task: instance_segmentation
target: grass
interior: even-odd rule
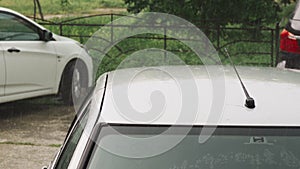
[[[61,144],[51,144],[47,146],[52,147],[58,148],[61,147]]]
[[[26,142],[15,142],[8,141],[4,142],[0,142],[0,144],[4,144],[15,145],[22,145],[31,146],[35,146],[37,145],[32,143]]]
[[[124,1],[122,0],[101,0],[100,3],[104,6],[102,7],[112,8],[125,7]]]
[[[63,14],[78,14],[93,13],[93,10],[101,8],[124,8],[125,6],[123,0],[69,0],[69,4],[61,4],[61,0],[40,0],[41,6],[42,6],[42,10],[44,15]],[[28,16],[33,16],[34,7],[33,0],[27,1],[29,0],[0,0],[0,6],[12,9],[21,13]]]
[[[240,30],[224,29],[221,33],[219,44],[221,46],[225,45],[233,41],[237,41],[237,42],[226,46],[232,57],[232,58],[236,65],[246,65],[265,66],[269,66],[271,61],[271,32],[267,30],[262,31],[258,34],[253,34],[253,30]],[[140,39],[138,35],[129,39],[125,39],[120,42],[107,53],[108,55],[103,59],[98,71],[98,76],[104,72],[116,69],[127,57],[138,51],[151,48],[164,49],[164,39]],[[177,40],[167,40],[166,44],[167,46],[166,50],[172,52],[180,58],[185,63],[191,65],[202,64],[202,60],[184,44]],[[79,41],[84,44],[100,27],[98,26],[91,26],[65,25],[63,28],[63,35],[71,37]],[[90,18],[77,20],[69,22],[67,24],[106,24],[110,22],[111,16],[99,16]],[[143,57],[142,59],[136,58],[130,60],[125,67],[134,67],[144,65],[158,65],[162,64],[161,58],[156,61],[155,60]],[[217,46],[216,30],[212,29],[208,37],[215,47]],[[219,56],[223,64],[228,64],[229,60],[225,56],[221,49]],[[55,33],[60,34],[59,26],[45,26]],[[94,57],[99,58],[103,57],[102,53],[95,51],[90,52]],[[152,35],[146,34],[140,36],[156,38],[163,38],[163,35]],[[53,22],[60,22],[69,18],[65,18],[63,19],[54,19]],[[273,52],[275,52],[275,46],[273,46]],[[114,16],[115,20],[119,16]],[[263,42],[256,42],[258,41],[265,41]]]
[[[271,41],[271,32],[263,31],[258,34],[254,31],[238,30],[223,30],[219,42],[220,46],[225,45],[233,41],[246,40],[247,42],[243,41],[231,44],[226,46],[231,55],[234,62],[238,65],[270,65],[271,59],[271,54],[266,54],[271,52],[271,42],[258,43],[255,40]],[[117,68],[126,58],[135,52],[145,49],[153,48],[164,49],[164,41],[155,39],[141,39],[137,38],[126,39],[117,44],[118,48],[113,47],[108,53],[109,57],[105,57],[98,70],[98,74]],[[92,14],[95,9],[106,7],[125,7],[123,0],[73,0],[69,0],[70,4],[63,6],[60,4],[61,0],[40,0],[43,7],[44,6],[48,6],[43,8],[45,14],[70,14],[75,13],[79,15],[86,13]],[[202,64],[202,61],[186,46],[180,42],[175,40],[168,40],[166,49],[179,57],[184,62],[189,65]],[[62,29],[63,35],[70,37],[84,44],[101,26],[89,26],[65,25]],[[33,3],[30,3],[23,0],[0,0],[0,6],[5,6],[29,15],[32,15],[33,11]],[[71,21],[67,24],[106,24],[110,22],[111,16],[98,16],[100,17],[95,17]],[[162,64],[161,58],[154,62],[153,59],[142,59],[136,58],[130,61],[126,66],[149,65]],[[217,41],[216,30],[210,30],[208,36],[211,41],[216,47],[218,43]],[[55,25],[44,25],[50,30],[57,34],[60,34],[59,26]],[[230,63],[222,51],[218,52],[222,63],[227,64]],[[71,17],[66,17],[62,18],[54,18],[50,20],[57,23],[73,18]],[[92,54],[97,57],[103,57],[98,51],[91,51]],[[163,37],[160,35],[144,35],[142,36],[159,37]],[[230,27],[239,27],[239,25],[230,25]],[[119,16],[114,16],[115,20]],[[275,53],[275,45],[273,51]],[[122,49],[121,53],[118,49]]]

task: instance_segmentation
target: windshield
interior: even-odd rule
[[[94,169],[98,168],[107,169],[194,169],[198,168],[207,169],[263,169],[300,169],[300,152],[299,147],[300,145],[299,128],[284,128],[234,127],[218,127],[212,136],[205,143],[199,143],[199,134],[202,127],[193,127],[180,143],[175,146],[171,149],[151,157],[139,158],[125,157],[119,154],[112,152],[103,145],[108,144],[115,147],[122,155],[122,151],[134,151],[146,152],[156,148],[158,143],[147,143],[143,142],[144,146],[139,146],[135,143],[128,143],[126,147],[121,141],[121,137],[147,138],[160,134],[159,136],[172,142],[175,138],[182,135],[181,131],[183,127],[178,127],[178,133],[174,132],[165,135],[161,133],[168,128],[156,127],[119,126],[114,128],[117,132],[119,129],[123,135],[111,134],[109,127],[103,127],[97,139],[97,145],[93,147],[91,156],[89,161],[88,168]]]

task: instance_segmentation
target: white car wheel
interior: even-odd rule
[[[63,100],[65,104],[69,105],[73,105],[75,101],[79,101],[85,96],[85,92],[88,85],[87,72],[86,68],[83,63],[79,61],[80,62],[72,62],[67,65],[66,70],[63,75],[62,81],[61,94]]]

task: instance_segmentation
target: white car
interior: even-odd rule
[[[246,97],[239,80],[232,67],[225,67],[225,99],[223,103],[211,101],[218,98],[213,98],[212,82],[206,68],[202,66],[187,67],[183,66],[166,67],[126,69],[109,72],[100,77],[94,90],[73,123],[63,145],[48,169],[94,169],[98,168],[107,169],[119,168],[126,169],[174,169],[185,168],[194,169],[198,168],[209,169],[252,169],[256,168],[265,169],[293,169],[300,168],[300,109],[300,73],[287,70],[272,68],[237,67],[239,72],[248,91],[254,99],[256,105],[244,106]],[[166,103],[162,113],[153,111],[156,116],[151,120],[148,113],[156,109],[151,106],[160,106],[160,97]],[[195,105],[198,111],[197,117],[193,115]],[[128,89],[127,94],[122,95],[123,89]],[[156,91],[162,92],[164,97],[159,96]],[[211,71],[219,67],[209,67]],[[137,109],[141,113],[132,113]],[[191,71],[194,77],[190,77]]]
[[[56,35],[40,25],[29,19],[21,14],[9,9],[4,8],[0,8],[0,94],[0,103],[41,96],[48,95],[60,94],[65,103],[71,104],[74,97],[78,97],[82,94],[81,92],[92,84],[92,61],[89,55],[84,49],[83,45],[76,41],[68,38]],[[74,69],[76,62],[78,66]],[[72,86],[72,78],[74,86]]]

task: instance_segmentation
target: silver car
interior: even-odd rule
[[[232,67],[224,67],[224,87],[225,98],[213,98],[214,94],[210,77],[204,66],[170,66],[155,68],[136,68],[119,70],[107,73],[100,77],[94,90],[88,98],[75,119],[60,150],[48,168],[53,169],[98,168],[107,169],[120,168],[125,169],[182,168],[227,169],[240,168],[251,169],[255,168],[266,169],[277,169],[300,168],[300,152],[298,148],[300,144],[300,73],[287,70],[282,70],[271,68],[237,67],[239,72],[248,91],[255,100],[255,107],[248,108],[244,104],[245,96],[239,81]],[[215,106],[221,106],[221,111],[213,112]],[[221,104],[215,104],[214,99],[224,100]],[[195,109],[197,114],[192,114]],[[156,113],[160,110],[164,113]]]

